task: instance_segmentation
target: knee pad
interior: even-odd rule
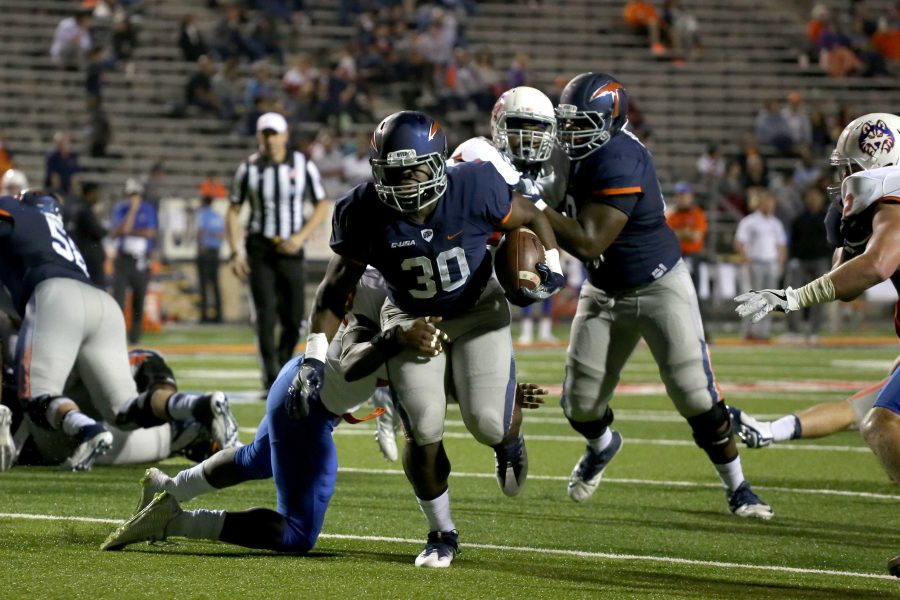
[[[601,436],[604,432],[614,421],[614,412],[608,405],[606,411],[601,419],[587,422],[579,422],[567,417],[568,420],[573,429],[588,439],[595,439]]]
[[[153,414],[150,400],[152,396],[154,389],[151,387],[125,403],[120,409],[116,417],[115,422],[116,426],[124,429],[145,428],[160,425],[167,421]]]
[[[26,403],[26,410],[29,417],[33,424],[45,430],[56,431],[59,427],[54,425],[48,420],[47,413],[50,407],[55,401],[62,400],[69,400],[65,396],[57,395],[45,394],[32,398]]]
[[[729,414],[724,402],[718,402],[708,411],[686,419],[692,429],[695,442],[699,447],[707,451],[726,446],[730,442],[732,434],[732,428]]]

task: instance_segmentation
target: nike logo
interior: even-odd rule
[[[463,233],[462,231],[455,232],[457,233],[447,235],[447,241],[452,240],[454,239]]]
[[[780,294],[773,291],[774,292],[770,292],[772,295],[779,299],[783,301],[787,301],[787,298],[786,294]]]

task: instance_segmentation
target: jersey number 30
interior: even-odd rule
[[[52,237],[52,246],[55,252],[69,262],[73,262],[83,271],[86,276],[89,276],[85,262],[77,247],[67,234],[65,230],[62,222],[59,218],[52,215],[44,214]]]
[[[464,285],[470,274],[464,250],[460,247],[455,247],[437,255],[435,261],[440,278],[441,288],[444,292],[450,292]],[[412,298],[425,299],[435,296],[437,289],[432,262],[429,258],[423,256],[408,258],[401,263],[401,267],[405,272],[416,268],[421,269],[422,273],[418,275],[416,280],[418,287],[409,291]],[[459,271],[459,278],[452,282],[448,262],[452,259],[456,260]]]

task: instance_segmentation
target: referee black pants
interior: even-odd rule
[[[113,296],[115,300],[124,311],[127,288],[132,290],[131,314],[131,326],[128,333],[128,342],[133,345],[138,344],[141,338],[145,296],[147,291],[150,277],[149,265],[146,259],[138,259],[130,255],[120,253],[114,260]]]
[[[256,313],[256,325],[258,344],[263,371],[264,383],[267,390],[274,383],[282,365],[290,359],[299,340],[299,332],[305,312],[305,301],[304,288],[305,284],[303,251],[294,256],[277,253],[276,246],[271,240],[259,235],[250,235],[247,239],[247,253],[250,270],[249,280]],[[281,326],[280,338],[276,349],[275,337],[276,317]]]

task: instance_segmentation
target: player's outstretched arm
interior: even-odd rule
[[[587,203],[577,219],[565,216],[548,206],[541,208],[550,223],[562,248],[583,262],[589,262],[599,259],[621,232],[628,220],[628,215],[609,205],[597,203]]]
[[[448,341],[448,336],[434,325],[441,321],[441,317],[421,317],[406,325],[398,325],[386,331],[381,331],[378,325],[361,316],[356,316],[357,323],[346,330],[342,339],[341,367],[346,381],[355,381],[372,373],[389,359],[404,349],[411,349],[423,356],[436,356],[443,351],[443,343]]]

